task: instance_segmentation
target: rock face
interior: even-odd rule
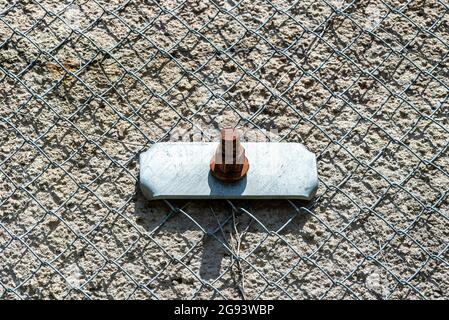
[[[318,184],[316,160],[315,155],[307,150],[304,146],[298,143],[243,143],[250,164],[250,168],[246,176],[241,180],[232,183],[222,182],[213,177],[210,172],[209,163],[218,143],[176,143],[158,143],[154,145],[140,156],[140,185],[144,195],[149,199],[235,199],[239,198],[254,199],[258,198],[265,199],[274,198],[310,200],[315,196]]]
[[[0,0],[0,299],[336,299],[449,299],[449,140],[448,56],[449,27],[448,1],[323,0],[291,0],[211,1],[198,0],[22,1]],[[320,184],[312,204],[304,208],[301,200],[174,200],[148,201],[139,190],[139,155],[157,141],[172,141],[168,136],[177,131],[199,129],[201,134],[237,126],[245,131],[245,141],[261,141],[272,127],[279,133],[268,140],[303,143],[316,157]],[[256,163],[251,159],[250,174]]]

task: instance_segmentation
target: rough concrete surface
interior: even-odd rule
[[[356,299],[449,299],[448,239],[449,173],[448,141],[449,9],[447,0],[277,1],[248,0],[126,1],[18,1],[0,0],[0,299],[40,298],[49,299],[96,298],[167,299],[177,298]],[[233,125],[254,132],[276,128],[281,141],[300,142],[316,154],[320,182],[316,198],[310,204],[297,201],[146,201],[138,189],[139,153],[158,141],[168,141],[173,129],[198,130],[217,129]]]

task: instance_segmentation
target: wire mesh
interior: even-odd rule
[[[0,299],[71,298],[157,299],[183,298],[248,299],[399,299],[448,298],[448,181],[448,99],[449,7],[445,1],[344,1],[340,0],[294,1],[241,0],[133,1],[1,1],[0,9],[0,139]],[[275,127],[281,141],[301,142],[317,155],[320,183],[317,196],[310,204],[298,201],[169,201],[147,202],[138,191],[138,155],[154,143],[168,140],[175,129],[202,131],[236,125],[260,133]]]

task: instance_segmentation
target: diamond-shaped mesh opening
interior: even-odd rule
[[[448,299],[449,143],[448,99],[449,7],[444,2],[338,1],[112,1],[84,1],[64,2],[49,0],[0,3],[0,299],[98,299],[168,299],[181,298],[208,299]],[[226,127],[242,127],[248,140],[299,142],[316,154],[320,184],[315,199],[308,203],[285,200],[241,201],[146,201],[139,189],[139,154],[156,142],[180,136],[186,141],[203,132],[206,142],[215,138],[208,130]]]

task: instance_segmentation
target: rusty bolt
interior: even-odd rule
[[[245,155],[245,150],[241,144],[239,139],[239,135],[237,129],[228,128],[221,130],[221,138],[220,143],[210,163],[211,174],[218,179],[227,182],[236,181],[243,178],[249,170],[249,163],[247,158]]]

